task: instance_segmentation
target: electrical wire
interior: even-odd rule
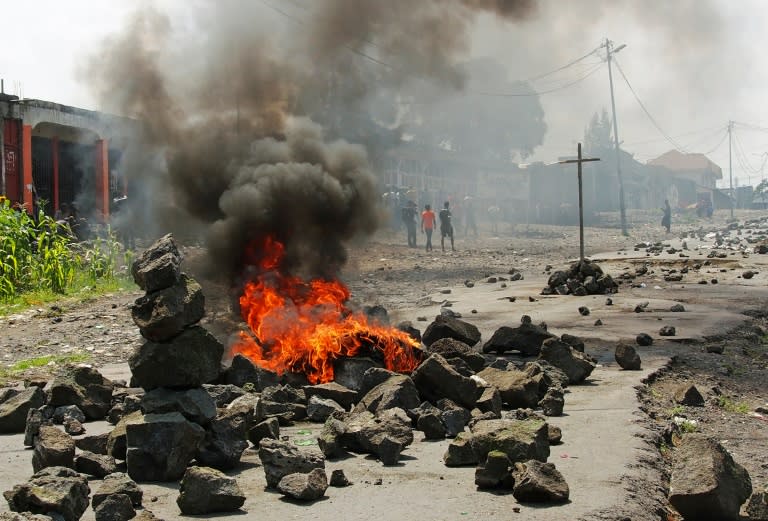
[[[622,77],[639,105],[654,126],[666,139],[670,143],[679,151],[686,152],[684,148],[667,134],[660,126],[653,117],[642,102],[632,86],[616,58],[613,56],[613,60]]]

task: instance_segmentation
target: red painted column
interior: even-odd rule
[[[51,148],[52,152],[53,178],[53,195],[54,213],[59,210],[60,206],[59,191],[59,137],[52,137],[52,144]]]
[[[23,182],[22,193],[22,201],[26,208],[27,212],[33,213],[33,200],[32,187],[33,183],[32,168],[32,125],[23,125],[22,132],[22,178]]]
[[[96,189],[96,208],[101,214],[104,222],[107,222],[109,217],[109,168],[108,145],[108,140],[96,140],[95,147],[95,151],[96,155],[95,160],[96,181],[95,185]]]

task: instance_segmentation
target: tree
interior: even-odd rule
[[[464,63],[460,68],[465,79],[464,88],[460,90],[440,88],[431,83],[422,85],[413,93],[405,119],[404,127],[418,142],[451,150],[481,160],[511,161],[516,154],[522,161],[531,155],[537,146],[541,145],[547,128],[544,119],[544,112],[538,96],[527,83],[509,80],[506,68],[489,57]],[[525,94],[524,96],[508,96],[494,95],[506,93]]]
[[[588,126],[586,127],[584,135],[584,147],[587,154],[598,156],[614,149],[612,126],[612,122],[608,115],[607,111],[604,107],[600,115],[596,112],[593,116]]]

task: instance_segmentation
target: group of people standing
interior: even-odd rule
[[[443,206],[437,217],[432,209],[430,204],[426,204],[421,214],[421,230],[426,236],[426,251],[429,252],[433,250],[432,241],[432,237],[438,218],[440,223],[441,243],[442,251],[445,251],[445,238],[449,236],[452,251],[455,251],[454,238],[454,231],[452,221],[452,214],[450,210],[450,203],[446,201]],[[408,240],[409,247],[417,247],[416,230],[418,211],[415,202],[409,201],[402,211],[402,218],[407,230]]]

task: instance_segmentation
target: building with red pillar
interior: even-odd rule
[[[54,215],[65,205],[76,208],[79,215],[106,222],[109,218],[111,201],[125,195],[127,184],[120,171],[119,162],[123,147],[136,128],[136,122],[130,119],[40,100],[24,99],[0,93],[0,150],[2,157],[0,164],[0,193],[13,203],[23,205],[29,211],[40,206],[48,215]]]

